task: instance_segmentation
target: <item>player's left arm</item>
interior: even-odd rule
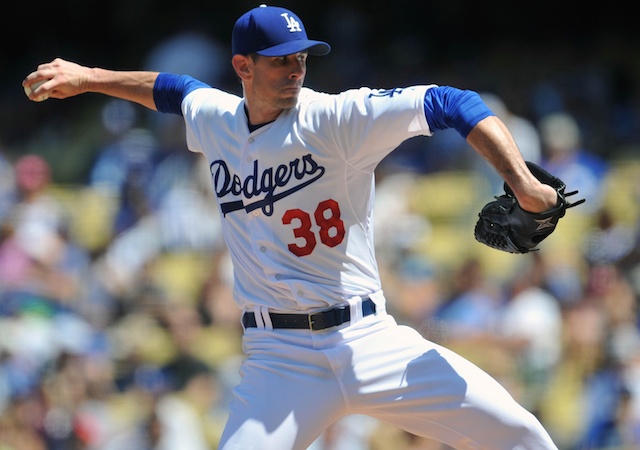
[[[490,116],[480,121],[470,132],[467,136],[467,142],[494,167],[511,188],[518,201],[520,207],[526,211],[537,213],[549,210],[555,206],[558,200],[558,196],[556,190],[548,184],[541,183],[531,172],[528,168],[512,136],[503,122],[495,116]]]
[[[543,212],[555,206],[557,201],[557,192],[549,186],[540,182],[529,170],[514,139],[505,125],[488,107],[476,92],[444,86],[439,86],[427,90],[424,103],[427,121],[432,131],[453,128],[484,158],[489,162],[512,189],[521,207],[529,212]]]

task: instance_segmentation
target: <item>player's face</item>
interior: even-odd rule
[[[289,109],[296,105],[298,96],[303,84],[306,73],[307,52],[301,52],[294,54],[278,57],[271,57],[259,56],[253,60],[253,74],[250,85],[251,92],[256,101],[263,102],[277,109]]]

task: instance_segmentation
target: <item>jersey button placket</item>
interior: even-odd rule
[[[251,243],[255,257],[261,264],[267,273],[271,272],[271,275],[277,282],[285,277],[281,273],[273,274],[273,262],[269,254],[269,242],[271,241],[266,224],[262,223],[263,219],[269,221],[270,217],[266,217],[261,207],[249,212],[249,232],[251,239]],[[248,176],[253,174],[255,161],[260,159],[260,140],[254,136],[250,136],[247,140],[244,149],[244,161],[246,161],[246,169],[243,173],[243,181]],[[249,200],[253,202],[262,197],[262,195]]]
[[[245,170],[243,172],[243,179],[246,179],[247,176],[253,173],[254,162],[257,158],[257,154],[258,149],[256,145],[254,145],[256,140],[254,136],[249,136],[242,152],[246,155],[244,159],[246,162]],[[261,214],[260,209],[256,209],[250,213],[252,218],[258,218]]]

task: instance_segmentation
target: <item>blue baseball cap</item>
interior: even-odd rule
[[[328,54],[332,48],[325,42],[314,40],[309,40],[303,24],[299,17],[288,9],[272,6],[267,6],[263,4],[242,15],[235,23],[232,35],[232,54],[248,55],[254,53],[265,56],[283,56],[300,52],[307,51],[310,55],[319,56]]]

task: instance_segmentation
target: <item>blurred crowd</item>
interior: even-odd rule
[[[215,450],[242,358],[240,314],[231,297],[233,278],[207,169],[202,157],[186,150],[181,118],[156,114],[144,121],[137,108],[123,101],[107,100],[98,119],[104,129],[85,180],[71,184],[58,182],[53,173],[65,155],[34,151],[22,154],[0,147],[0,450]],[[407,141],[380,166],[377,180],[376,245],[389,310],[400,322],[413,325],[426,337],[458,351],[499,379],[520,402],[537,415],[563,450],[627,450],[640,448],[640,161],[634,101],[608,91],[595,69],[582,71],[582,79],[564,73],[576,89],[562,95],[556,83],[541,83],[529,92],[506,97],[487,91],[480,94],[510,129],[524,155],[561,178],[588,202],[570,211],[538,253],[503,255],[474,242],[472,230],[479,208],[502,190],[502,182],[454,131]],[[419,47],[410,55],[398,50],[417,46],[408,34],[393,54],[405,62],[402,79],[392,78],[383,66],[376,73],[360,48],[366,25],[361,16],[339,6],[335,14],[351,25],[329,30],[336,45],[332,61],[312,82],[323,83],[358,84],[367,73],[368,82],[418,83],[409,74],[428,72]],[[348,416],[326,431],[309,450],[445,450],[442,446],[363,416]],[[221,48],[188,33],[159,45],[149,56],[146,67],[191,75],[220,86]],[[610,126],[620,152],[605,155],[588,145],[603,139],[598,102],[618,99],[611,116],[628,118]],[[443,68],[435,73],[455,85],[466,67]],[[530,109],[511,105],[528,94]],[[504,80],[507,92],[519,80]],[[512,111],[533,111],[527,118]]]
[[[0,449],[138,449],[213,448],[224,420],[226,387],[236,375],[234,356],[239,355],[238,312],[230,309],[228,268],[220,242],[213,200],[203,188],[199,160],[189,152],[167,153],[163,161],[154,161],[159,150],[150,132],[131,128],[104,150],[88,186],[58,187],[52,182],[50,164],[37,154],[24,155],[14,162],[2,160],[3,180],[0,247]]]
[[[180,117],[161,117],[155,128],[135,127],[136,109],[114,99],[105,105],[102,119],[112,138],[106,139],[84,185],[65,186],[55,183],[49,162],[35,153],[0,159],[0,441],[0,450],[83,449],[195,450],[216,447],[241,359],[239,311],[231,299],[232,277],[207,170],[203,158],[184,149]],[[514,132],[527,158],[543,165],[585,196],[588,203],[571,211],[541,250],[524,256],[500,255],[470,240],[474,217],[461,213],[459,200],[444,198],[456,206],[458,216],[424,207],[453,192],[478,207],[502,186],[468,150],[469,159],[458,166],[429,173],[408,170],[405,156],[385,162],[379,170],[376,222],[379,258],[390,310],[400,321],[416,327],[428,338],[459,351],[502,381],[518,400],[539,416],[563,449],[632,449],[640,445],[640,323],[637,310],[640,293],[640,218],[637,207],[640,191],[640,160],[604,161],[582,147],[578,124],[567,113],[555,113],[536,124],[508,117],[495,96],[483,94]],[[314,443],[314,450],[389,448],[438,449],[442,447],[364,417],[353,416],[339,422]],[[625,183],[631,206],[606,201],[612,182]],[[426,137],[414,151],[437,151]],[[438,234],[459,226],[467,236]],[[477,180],[479,188],[461,184],[460,180]],[[448,249],[441,254],[429,251],[433,246]],[[452,176],[435,187],[432,180]]]

